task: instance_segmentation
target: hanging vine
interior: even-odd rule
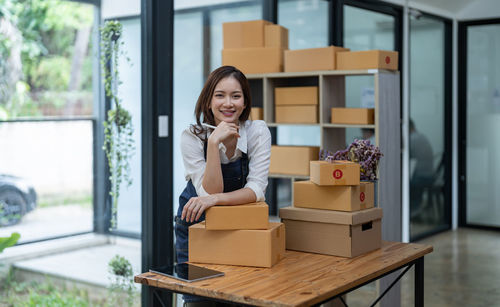
[[[101,63],[106,97],[111,101],[111,106],[104,123],[104,141],[103,150],[105,151],[110,172],[110,178],[111,188],[109,193],[112,199],[111,214],[111,229],[116,229],[117,221],[117,206],[120,193],[120,187],[123,181],[129,186],[133,183],[130,174],[130,166],[129,162],[135,151],[135,146],[133,138],[133,130],[131,114],[122,106],[121,100],[118,96],[118,85],[121,84],[119,76],[118,64],[119,56],[124,56],[124,52],[121,49],[123,43],[120,39],[122,32],[122,24],[118,21],[107,21],[100,30],[101,36]],[[130,58],[126,58],[129,63]]]

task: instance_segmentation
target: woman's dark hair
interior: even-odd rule
[[[248,119],[251,109],[251,100],[249,83],[244,74],[236,68],[232,66],[221,66],[210,73],[200,94],[196,104],[195,111],[196,125],[191,125],[191,131],[199,137],[201,137],[205,130],[201,124],[203,122],[211,125],[215,125],[215,121],[213,113],[211,109],[211,101],[217,84],[222,80],[229,77],[235,78],[239,83],[243,92],[244,104],[244,109],[239,118],[240,123]]]

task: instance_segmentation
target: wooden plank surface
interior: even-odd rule
[[[272,268],[258,268],[238,266],[198,264],[205,267],[225,272],[225,276],[191,283],[184,282],[153,273],[145,273],[135,276],[135,282],[166,289],[176,292],[193,294],[251,305],[264,306],[309,306],[320,302],[357,286],[367,281],[413,261],[433,251],[432,246],[408,243],[392,242],[383,242],[382,248],[355,258],[346,258],[291,251],[286,251],[285,258]]]

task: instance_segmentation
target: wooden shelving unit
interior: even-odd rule
[[[379,165],[378,198],[378,205],[384,209],[384,220],[382,233],[384,239],[392,239],[390,232],[401,228],[401,133],[400,110],[400,76],[398,71],[392,71],[376,69],[367,70],[294,72],[284,73],[274,73],[246,75],[251,85],[253,105],[263,107],[265,120],[269,127],[290,126],[315,126],[320,127],[321,138],[320,147],[334,152],[346,147],[345,128],[374,128],[376,144],[384,155]],[[287,86],[318,86],[319,94],[318,117],[320,121],[316,124],[288,124],[274,123],[274,88]],[[375,125],[343,125],[331,123],[331,107],[345,107],[346,92],[345,79],[352,76],[372,76],[374,80]],[[288,178],[293,181],[309,179],[305,176],[300,176],[271,174],[269,178]]]

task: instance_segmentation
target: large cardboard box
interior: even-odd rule
[[[282,26],[278,25],[265,25],[264,30],[265,34],[265,38],[264,47],[276,47],[286,49],[289,47],[288,40],[288,29]]]
[[[375,121],[374,116],[374,108],[331,108],[331,123],[340,124],[374,124]]]
[[[261,107],[252,107],[251,110],[250,115],[250,119],[253,120],[263,120],[263,108]]]
[[[370,182],[360,182],[360,185],[350,186],[320,186],[310,181],[294,181],[293,205],[297,207],[319,209],[345,211],[358,211],[360,210],[374,207],[374,183]]]
[[[319,147],[315,146],[279,146],[273,145],[271,148],[271,158],[269,172],[273,174],[300,175],[309,176],[310,161],[319,159]]]
[[[285,50],[285,67],[284,71],[287,72],[313,71],[318,70],[332,70],[336,69],[336,52],[349,51],[349,49],[335,46],[329,46],[330,47],[294,50]]]
[[[287,207],[280,209],[280,216],[287,230],[286,239],[286,249],[345,257],[355,257],[381,247],[381,230],[382,208],[375,208],[354,212],[344,212]]]
[[[250,229],[268,229],[269,210],[268,205],[264,202],[259,202],[250,204],[221,206],[217,205],[210,208],[206,211],[205,221],[206,221],[206,230],[227,230]]]
[[[273,23],[265,20],[255,20],[253,21],[235,22],[231,22],[223,23],[223,47],[229,49],[236,48],[264,47],[265,39],[265,25],[269,25]]]
[[[207,230],[204,222],[189,226],[189,261],[201,263],[217,264],[238,265],[260,267],[271,267],[284,257],[285,249],[285,229],[284,224],[280,223],[270,222],[267,230]]]
[[[288,106],[275,106],[275,123],[318,123],[318,106],[314,105],[292,105]]]
[[[324,186],[339,185],[360,185],[360,167],[359,163],[348,161],[334,161],[330,162],[324,161],[310,161],[310,180],[315,184]]]
[[[318,86],[306,86],[302,87],[275,87],[275,94],[274,98],[275,106],[294,105],[318,105]]]
[[[283,49],[279,48],[266,48],[263,47],[259,48],[222,49],[222,64],[234,66],[241,70],[244,74],[257,74],[262,73],[283,72]]]
[[[374,50],[370,50],[368,51],[342,52],[337,53],[337,69],[342,70],[371,69],[377,69],[398,70],[398,52],[394,51]]]

